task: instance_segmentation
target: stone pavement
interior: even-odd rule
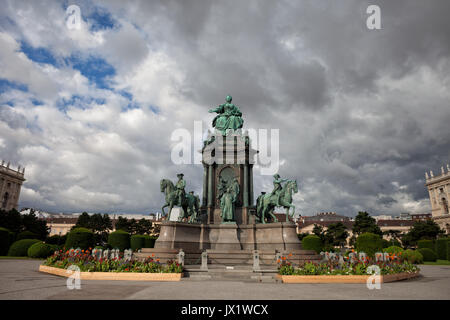
[[[299,284],[257,283],[248,281],[187,281],[173,282],[93,281],[81,280],[81,290],[69,290],[66,286],[66,278],[59,277],[38,272],[38,267],[41,261],[35,260],[20,260],[0,259],[0,299],[91,299],[95,300],[104,299],[194,299],[205,300],[209,299],[258,300],[270,297],[281,300],[326,299],[428,299],[435,300],[450,299],[450,266],[421,266],[423,276],[418,279],[382,284],[380,290],[368,290],[364,284]]]

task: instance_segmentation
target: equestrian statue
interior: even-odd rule
[[[167,214],[167,220],[170,220],[171,211],[174,206],[178,206],[182,209],[179,217],[178,218],[178,222],[186,221],[189,223],[193,223],[197,222],[200,204],[199,196],[194,195],[193,190],[186,195],[185,189],[186,183],[183,179],[184,175],[181,173],[176,175],[179,179],[175,185],[168,179],[162,179],[160,182],[160,186],[161,192],[165,193],[165,203],[162,209],[163,215],[166,215],[164,208],[169,207],[169,210]]]
[[[267,195],[264,191],[257,199],[257,203],[256,218],[257,222],[263,223],[278,222],[278,220],[273,213],[275,207],[284,207],[286,210],[286,223],[289,216],[293,217],[295,214],[295,207],[292,203],[293,201],[292,194],[298,192],[298,188],[296,180],[281,179],[279,174],[276,174],[272,177],[274,178],[273,185],[274,183],[274,188],[272,192]],[[290,214],[290,208],[292,208],[292,212]],[[281,183],[285,183],[284,187]]]

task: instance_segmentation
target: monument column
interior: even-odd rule
[[[248,194],[249,186],[248,180],[249,178],[248,165],[246,162],[244,165],[244,181],[243,202],[242,221],[243,224],[247,224],[248,222],[248,198],[249,192]]]
[[[211,163],[209,166],[208,164],[208,198],[207,202],[208,212],[208,223],[214,223],[213,209],[214,205],[213,192],[213,168]]]
[[[249,175],[250,179],[249,201],[249,206],[253,206],[254,201],[253,196],[254,198],[253,189],[253,165],[251,164],[249,164]]]
[[[203,187],[202,202],[202,206],[205,207],[207,206],[208,188],[207,190],[208,176],[208,169],[206,165],[204,165],[203,182]]]

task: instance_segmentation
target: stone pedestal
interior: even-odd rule
[[[288,222],[282,222],[266,224],[238,224],[234,223],[212,224],[190,224],[179,222],[166,221],[161,224],[160,236],[155,243],[155,248],[181,249],[188,250],[222,249],[227,250],[276,250],[280,251],[291,250],[302,250],[301,243],[297,236],[295,224]]]
[[[236,223],[226,223],[218,225],[218,233],[217,242],[213,243],[211,247],[218,250],[241,250],[242,248],[237,236],[237,228],[238,228]]]

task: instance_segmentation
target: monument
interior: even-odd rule
[[[313,251],[303,250],[297,235],[295,223],[288,221],[288,215],[294,215],[295,209],[291,196],[298,191],[296,180],[284,179],[277,174],[273,177],[274,189],[269,193],[262,193],[254,205],[253,177],[253,166],[255,155],[259,152],[251,147],[251,140],[247,133],[242,131],[244,121],[240,109],[232,103],[232,96],[226,96],[226,102],[208,111],[217,114],[211,123],[215,132],[209,134],[202,147],[203,183],[202,199],[192,193],[186,194],[185,189],[187,184],[182,173],[178,174],[178,182],[174,183],[168,179],[162,179],[160,183],[161,191],[165,196],[165,203],[161,211],[168,207],[167,218],[161,225],[160,235],[155,244],[155,248],[147,251],[169,256],[181,249],[186,253],[187,264],[191,255],[191,262],[199,260],[201,253],[206,250],[208,254],[208,259],[221,263],[233,261],[237,263],[249,263],[249,255],[253,256],[255,250],[260,251],[262,263],[273,263],[281,253],[288,253],[299,262],[309,260],[321,260]],[[286,222],[279,222],[272,211],[277,207],[284,207],[286,211]],[[182,212],[178,221],[169,221],[171,211],[174,206],[180,207]]]

